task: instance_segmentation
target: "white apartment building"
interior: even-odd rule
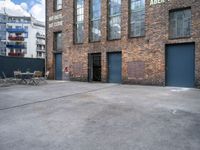
[[[22,57],[41,58],[45,58],[45,23],[37,20],[24,8],[19,5],[14,4],[11,0],[0,0],[0,55],[9,56]]]
[[[45,26],[43,22],[38,21],[34,18],[32,17],[12,16],[8,16],[8,19],[6,25],[6,37],[7,45],[6,52],[7,56],[25,57],[38,58],[45,58]]]

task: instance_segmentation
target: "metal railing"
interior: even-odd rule
[[[6,28],[7,32],[12,33],[27,33],[28,32],[27,29],[22,28],[16,29],[18,28],[7,28],[7,30]]]
[[[11,36],[8,37],[9,40],[18,41],[24,41],[24,37],[19,37],[15,36],[17,37]]]

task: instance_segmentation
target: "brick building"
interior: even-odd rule
[[[47,1],[47,13],[46,17],[47,29],[47,67],[50,72],[51,79],[61,79],[65,77],[64,70],[69,73],[70,80],[93,81],[138,84],[194,87],[200,85],[200,0],[56,0],[52,1]]]

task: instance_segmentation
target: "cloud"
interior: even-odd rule
[[[30,16],[30,12],[29,14],[26,9],[27,7],[27,5],[22,3],[21,5],[18,5],[9,0],[0,0],[0,13],[2,13],[6,12],[8,15],[13,16],[25,16],[29,17]]]
[[[45,0],[37,0],[33,1],[33,0],[30,1],[31,7],[29,10],[27,3],[24,3],[24,2],[19,5],[14,3],[10,0],[0,0],[0,13],[4,13],[4,9],[8,15],[13,16],[28,16],[26,17],[32,16],[29,14],[32,14],[33,17],[40,21],[44,22],[45,20]]]
[[[25,2],[21,3],[20,5],[23,9],[27,11],[28,10],[28,6],[27,3],[23,3]]]
[[[30,12],[33,16],[34,17],[38,20],[41,21],[45,21],[45,0],[37,0],[37,2],[31,7]]]

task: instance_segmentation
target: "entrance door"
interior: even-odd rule
[[[55,54],[55,79],[58,80],[62,80],[62,54]]]
[[[99,54],[89,54],[89,63],[88,61],[89,68],[88,73],[89,71],[89,79],[90,83],[92,81],[101,81],[101,54],[97,53]]]
[[[194,87],[195,85],[195,48],[194,44],[181,44],[179,45],[171,45],[167,46],[166,53],[166,85],[169,86],[188,87]]]
[[[120,52],[116,53],[108,53],[108,82],[111,83],[121,83],[122,77],[122,57]]]

